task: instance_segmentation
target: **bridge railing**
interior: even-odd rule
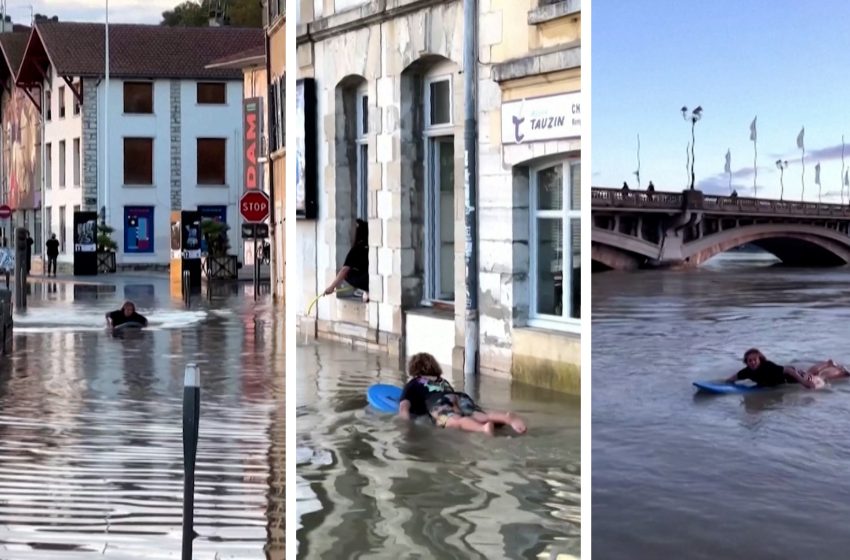
[[[649,193],[645,191],[626,191],[619,189],[610,189],[594,187],[591,192],[592,207],[613,207],[680,210],[683,204],[683,194],[672,192],[655,192]]]
[[[699,204],[689,203],[689,209],[720,213],[739,214],[786,215],[850,218],[850,206],[846,205],[824,203],[784,201],[777,200],[702,194],[702,196],[691,200],[700,200]],[[652,210],[682,210],[684,203],[684,193],[666,192],[657,191],[652,192],[592,187],[592,208],[628,208]]]

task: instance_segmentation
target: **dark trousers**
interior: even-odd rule
[[[55,277],[56,273],[57,263],[57,256],[48,256],[48,264],[47,273],[48,275],[52,273]]]

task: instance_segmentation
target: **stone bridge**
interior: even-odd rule
[[[696,267],[719,253],[747,244],[755,245],[773,254],[786,265],[815,267],[838,266],[850,263],[850,205],[811,203],[710,195],[694,190],[679,192],[651,192],[593,187],[592,192],[592,257],[594,269],[632,269],[642,267]]]

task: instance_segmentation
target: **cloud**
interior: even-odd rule
[[[31,14],[40,13],[51,16],[56,15],[60,20],[69,21],[88,21],[101,22],[105,21],[105,0],[31,0],[27,5],[15,4],[7,7],[7,11],[15,23],[28,24],[31,20]],[[179,4],[181,0],[109,0],[109,12],[110,22],[121,23],[143,23],[156,24],[161,21],[163,11],[168,10]],[[29,3],[33,6],[31,12]]]

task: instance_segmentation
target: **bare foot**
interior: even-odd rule
[[[482,425],[482,432],[486,433],[488,435],[493,436],[495,431],[494,423],[492,422],[487,422]]]
[[[513,430],[518,434],[523,434],[528,430],[523,420],[517,416],[511,413],[510,416],[511,419],[510,424]]]

